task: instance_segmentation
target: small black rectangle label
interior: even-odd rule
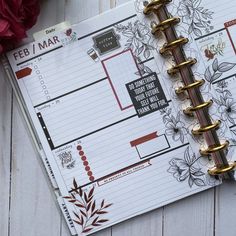
[[[127,84],[126,85],[133,104],[139,117],[140,117],[144,116],[161,109],[168,106],[168,102],[167,100],[156,73],[153,73],[141,78],[131,82]]]
[[[120,46],[119,40],[121,38],[115,33],[114,29],[111,29],[107,31],[93,37],[94,44],[94,48],[98,51],[99,55],[102,55],[109,52],[121,47]]]

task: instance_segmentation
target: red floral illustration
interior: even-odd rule
[[[1,0],[0,3],[0,53],[12,47],[16,43],[25,37],[26,37],[26,30],[30,29],[36,22],[40,9],[38,0],[16,0],[12,1],[6,0]]]
[[[72,32],[72,29],[68,29],[66,32],[66,36],[70,36]]]
[[[66,199],[71,203],[78,209],[77,214],[75,211],[74,213],[75,217],[74,222],[80,225],[81,225],[82,229],[81,233],[86,233],[90,231],[95,227],[101,226],[101,225],[109,220],[102,217],[103,215],[108,213],[107,208],[108,208],[113,204],[107,204],[104,199],[99,203],[98,204],[94,198],[94,193],[95,187],[93,186],[88,193],[87,193],[80,188],[79,187],[75,179],[74,178],[73,185],[71,196],[69,196],[63,197]]]

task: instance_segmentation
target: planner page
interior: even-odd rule
[[[198,143],[190,137],[189,126],[182,118],[182,110],[178,108],[179,101],[172,96],[173,90],[165,80],[164,72],[156,61],[156,40],[151,34],[149,25],[139,12],[138,3],[131,2],[104,14],[78,24],[68,29],[9,52],[8,57],[16,83],[26,107],[47,161],[46,162],[60,191],[59,203],[66,214],[72,234],[84,235],[89,234],[127,219],[212,187],[221,182],[207,175],[208,161],[200,156]]]
[[[168,7],[172,14],[180,17],[181,23],[178,28],[179,34],[188,37],[190,40],[190,47],[187,46],[188,55],[197,58],[198,62],[195,68],[195,74],[197,78],[203,78],[206,82],[202,91],[202,92],[208,99],[212,99],[214,104],[211,109],[211,113],[215,120],[222,120],[220,132],[218,133],[222,140],[226,139],[230,140],[229,153],[227,157],[230,161],[235,161],[236,131],[236,94],[235,90],[236,70],[236,18],[235,14],[236,6],[236,1],[220,1],[204,0],[188,1],[174,0],[172,4]]]
[[[236,70],[236,15],[235,17],[236,2],[227,0],[228,1],[214,3],[209,0],[203,0],[201,4],[204,5],[208,12],[206,14],[199,32],[193,31],[195,38],[201,57],[204,61],[205,69],[204,77],[217,92],[217,97],[213,101],[218,105],[217,112],[220,119],[228,123],[230,127],[234,140],[236,137],[236,94],[235,90]],[[197,25],[196,19],[193,20],[193,25]],[[199,5],[194,11],[199,11]]]

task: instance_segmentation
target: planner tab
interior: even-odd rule
[[[33,34],[34,40],[38,40],[55,34],[55,33],[60,32],[71,27],[71,25],[69,21],[66,21],[62,22],[53,26],[52,26],[40,31]]]

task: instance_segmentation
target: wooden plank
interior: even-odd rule
[[[12,181],[11,198],[10,221],[10,231],[9,235],[32,236],[40,236],[45,235],[56,236],[60,235],[60,228],[61,221],[60,212],[56,205],[55,198],[52,193],[45,176],[44,175],[39,163],[38,156],[33,146],[32,141],[26,127],[22,117],[20,114],[17,103],[14,98],[13,111],[12,147]],[[44,1],[41,10],[41,14],[36,25],[29,33],[30,37],[25,41],[29,41],[32,37],[32,33],[60,22],[64,20],[64,0],[54,0],[50,1]]]
[[[231,236],[235,236],[236,234],[236,226],[235,222],[236,216],[236,210],[235,212],[236,206],[236,186],[235,182],[225,182],[220,186],[216,189],[215,216],[215,236],[220,236],[224,235]]]
[[[163,235],[168,236],[178,235],[205,236],[213,236],[214,216],[214,189],[212,189],[192,196],[181,200],[177,202],[164,207],[164,215],[163,220],[164,218],[163,226],[164,230]]]
[[[65,18],[73,24],[79,22],[88,18],[96,15],[99,14],[99,0],[92,0],[80,1],[68,0],[66,1],[65,10]]]
[[[60,229],[60,216],[53,197],[50,191],[48,184],[37,159],[39,158],[32,144],[32,141],[28,133],[21,115],[14,99],[13,116],[13,126],[12,151],[13,155],[12,160],[12,183],[11,208],[10,235],[21,235],[33,236],[50,235],[59,235]]]
[[[120,5],[129,1],[130,0],[115,0],[115,6],[116,6]]]
[[[112,1],[110,0],[99,0],[99,13],[101,13],[108,10],[112,7]]]
[[[0,67],[0,184],[1,194],[0,207],[1,211],[0,218],[0,223],[1,235],[8,235],[8,231],[9,209],[10,185],[10,174],[11,152],[11,119],[12,97],[12,91],[8,82],[4,79],[5,75],[3,71],[2,64]]]
[[[156,210],[131,219],[120,224],[116,225],[112,227],[112,236],[121,236],[119,235],[126,236],[162,236],[162,208]]]

